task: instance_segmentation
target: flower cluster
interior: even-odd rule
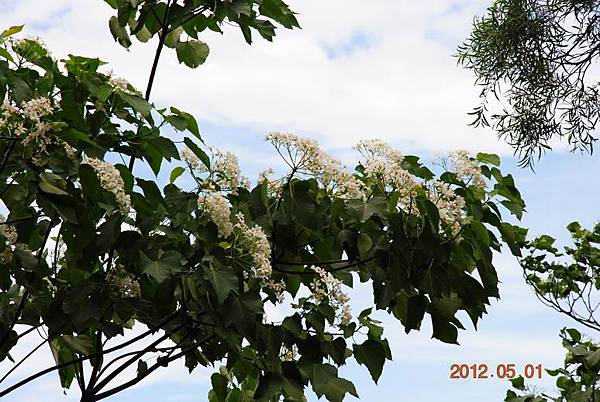
[[[141,290],[139,282],[120,265],[118,264],[111,270],[110,270],[106,276],[106,280],[110,288],[114,293],[123,298],[139,298],[141,294]]]
[[[311,266],[311,269],[319,276],[310,283],[311,297],[315,303],[319,304],[323,302],[327,302],[339,312],[338,316],[340,325],[348,325],[352,319],[351,309],[348,303],[350,300],[349,296],[342,291],[342,282],[336,278],[329,272],[320,267]]]
[[[316,141],[309,139],[301,138],[293,134],[274,132],[266,135],[266,140],[272,144],[290,167],[296,172],[309,175],[315,178],[327,189],[334,193],[338,197],[344,199],[363,199],[366,197],[362,187],[362,182],[352,175],[344,166],[341,162],[321,150]]]
[[[473,185],[479,187],[485,187],[485,180],[482,174],[481,168],[477,161],[471,158],[466,150],[458,150],[449,153],[446,161],[444,161],[446,170],[455,173],[458,179],[469,185]]]
[[[223,152],[213,148],[210,149],[212,155],[211,159],[212,163],[208,169],[193,152],[186,147],[180,149],[180,156],[188,165],[192,169],[193,173],[209,174],[202,179],[202,185],[205,191],[216,191],[214,190],[237,192],[238,187],[249,188],[249,183],[248,179],[242,176],[238,161],[237,156],[231,152]]]
[[[121,213],[124,215],[128,214],[131,208],[131,203],[130,196],[125,191],[124,186],[125,188],[124,182],[118,170],[113,165],[96,158],[88,158],[84,161],[93,168],[97,175],[103,188],[112,193],[115,197]]]
[[[400,208],[407,212],[416,213],[417,209],[415,205],[415,189],[420,186],[413,175],[401,166],[404,159],[401,153],[393,149],[386,143],[380,140],[376,139],[374,140],[365,140],[361,141],[354,147],[365,159],[363,163],[364,169],[364,175],[368,178],[374,179],[381,182],[384,188],[388,188],[398,192],[400,196],[398,203]]]
[[[191,169],[196,170],[201,170],[203,167],[203,165],[199,159],[189,148],[185,147],[179,151],[179,152],[182,159],[189,165]]]
[[[233,230],[233,225],[230,221],[230,211],[228,201],[222,194],[214,192],[209,192],[199,197],[198,200],[199,205],[209,214],[211,220],[218,226],[219,236],[225,238],[230,236]]]
[[[13,225],[5,224],[1,224],[0,227],[0,235],[4,236],[6,239],[8,243],[8,245],[13,245],[17,243],[18,235],[16,229]],[[4,216],[0,214],[0,221],[5,222],[7,222],[6,221]]]
[[[57,109],[48,98],[40,97],[22,103],[19,107],[5,102],[0,108],[0,130],[5,131],[9,136],[22,137],[27,134],[22,143],[26,146],[32,144],[36,146],[32,159],[35,165],[41,165],[42,157],[48,154],[48,146],[54,143],[60,143],[61,141],[55,137],[50,135],[51,127],[48,123],[41,120],[45,117],[51,114]]]
[[[235,192],[242,181],[241,172],[238,161],[237,156],[231,152],[222,152],[212,148],[213,157],[212,159],[211,174],[213,181],[220,189]]]
[[[6,238],[6,245],[11,246],[16,244],[18,239],[18,234],[15,227],[12,225],[4,224],[0,224],[0,235]],[[11,248],[9,247],[3,251],[0,255],[0,263],[7,264],[11,262],[12,260]],[[6,222],[5,217],[0,214],[0,221]]]
[[[235,216],[237,222],[234,226],[234,231],[237,237],[241,240],[240,242],[245,252],[249,254],[252,261],[252,272],[255,277],[260,280],[262,285],[267,288],[272,290],[278,297],[281,300],[283,290],[285,289],[285,284],[283,281],[275,282],[272,277],[271,254],[271,248],[267,237],[261,227],[257,225],[251,228],[246,224],[244,215],[238,212]]]
[[[440,219],[448,226],[453,234],[457,235],[460,230],[465,214],[465,202],[464,198],[454,192],[447,183],[444,183],[440,181],[435,181],[429,184],[428,189],[429,198],[436,206],[439,212]]]

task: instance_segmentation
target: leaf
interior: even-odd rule
[[[130,39],[129,35],[125,29],[125,28],[120,25],[117,16],[112,16],[109,20],[109,28],[112,35],[115,40],[122,46],[126,48],[130,47],[132,43]]]
[[[386,217],[386,211],[387,207],[386,200],[382,197],[376,196],[371,199],[365,202],[361,200],[350,200],[347,202],[348,214],[355,218],[362,223],[368,220],[372,215],[377,215],[381,217]]]
[[[24,25],[15,25],[17,26],[12,26],[3,31],[0,35],[0,38],[6,38],[22,31]]]
[[[67,346],[75,352],[83,355],[87,355],[91,354],[94,350],[94,342],[92,338],[86,335],[70,336],[72,335],[62,335],[61,337],[65,344]]]
[[[179,42],[176,46],[176,51],[179,62],[185,64],[191,68],[195,68],[203,64],[206,60],[209,54],[209,48],[207,44],[203,42],[196,40],[191,40],[184,42]]]
[[[186,123],[186,127],[184,127],[203,143],[196,119],[190,114],[186,112],[177,109],[173,107],[169,108],[173,114],[180,117],[184,119]]]
[[[136,95],[131,95],[120,91],[119,96],[127,103],[137,112],[141,114],[142,116],[147,117],[149,116],[153,106],[141,97]]]
[[[216,294],[219,303],[223,303],[231,292],[234,292],[238,286],[238,278],[234,271],[225,268],[217,269],[212,267],[206,271],[206,279],[211,283]]]
[[[41,182],[38,184],[41,190],[46,193],[60,195],[65,195],[69,196],[69,194],[60,187],[63,184],[64,180],[58,176],[51,173],[44,173],[40,175]]]
[[[362,344],[353,346],[354,356],[357,362],[362,365],[365,365],[368,369],[374,382],[377,383],[382,373],[385,362],[385,356],[386,354],[385,349],[381,343],[373,340],[367,340]]]
[[[372,241],[369,235],[365,233],[361,233],[358,237],[357,242],[358,249],[360,254],[363,258],[367,256],[372,247]]]
[[[159,256],[157,260],[153,260],[149,258],[142,251],[140,254],[142,265],[142,272],[148,274],[160,283],[169,278],[171,275],[181,271],[181,264],[182,256],[179,252],[172,250],[164,252],[159,252]]]
[[[146,362],[140,359],[139,361],[138,359],[137,372],[137,376],[140,377],[148,370],[148,366]]]
[[[494,154],[483,153],[479,153],[476,155],[476,159],[481,162],[491,164],[495,166],[500,166],[500,159],[498,155]]]
[[[358,395],[354,386],[350,381],[339,378],[337,370],[334,366],[328,364],[306,363],[298,366],[303,375],[309,378],[311,382],[313,390],[319,397],[325,395],[328,401],[333,402],[342,402],[346,393],[349,393],[358,398]]]
[[[181,167],[176,167],[171,171],[170,178],[170,183],[174,183],[176,179],[182,175],[185,171],[185,168]]]
[[[210,160],[207,154],[203,151],[190,139],[186,137],[185,139],[184,137],[184,142],[189,149],[198,157],[207,168],[210,168]]]

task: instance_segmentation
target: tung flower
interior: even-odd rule
[[[124,186],[124,182],[118,170],[113,165],[96,158],[87,158],[85,162],[93,168],[97,175],[103,188],[112,193],[115,197],[121,213],[124,215],[128,214],[131,208],[131,203],[130,196],[125,191]]]

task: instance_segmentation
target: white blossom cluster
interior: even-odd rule
[[[479,187],[485,187],[485,180],[480,167],[479,163],[471,158],[466,150],[456,150],[456,151],[450,152],[447,159],[444,163],[447,170],[456,174],[457,178],[469,185],[473,185]]]
[[[272,144],[290,167],[296,172],[309,175],[315,178],[328,189],[335,193],[336,196],[343,199],[364,199],[366,196],[363,190],[362,182],[352,175],[341,162],[324,152],[320,149],[317,142],[311,139],[301,138],[294,134],[277,132],[273,132],[266,135],[266,140]]]
[[[25,136],[22,143],[26,146],[30,144],[35,144],[36,148],[32,158],[34,164],[40,165],[43,156],[48,154],[47,148],[50,144],[61,142],[55,137],[50,135],[51,127],[47,122],[42,121],[43,118],[51,114],[57,109],[48,98],[40,97],[24,102],[18,107],[6,102],[0,107],[0,130],[7,132],[10,136],[19,137]]]
[[[106,276],[106,280],[111,289],[122,298],[139,298],[141,294],[141,290],[139,282],[132,277],[121,265],[117,264],[112,270],[110,270]]]
[[[189,165],[191,169],[195,170],[199,170],[202,169],[203,165],[197,156],[187,147],[183,147],[179,152],[182,159]]]
[[[383,185],[384,189],[391,189],[398,192],[400,195],[398,206],[405,211],[411,213],[416,213],[417,209],[415,205],[415,189],[420,186],[413,175],[401,166],[404,159],[401,153],[393,149],[386,143],[378,139],[361,141],[353,147],[365,158],[363,162],[364,170],[364,175],[368,178],[372,178],[380,181]]]
[[[8,245],[13,245],[17,243],[18,235],[16,229],[13,225],[6,224],[2,224],[1,226],[0,224],[0,235],[4,236],[6,239],[8,243]],[[0,221],[2,222],[6,222],[6,220],[4,216],[0,214]]]
[[[13,225],[3,224],[0,227],[0,234],[6,238],[6,242],[9,247],[16,244],[18,239],[18,235],[16,229]],[[0,255],[0,263],[7,264],[11,262],[12,258],[11,250],[10,247],[3,251]],[[5,217],[0,214],[0,221],[6,222]]]
[[[234,231],[241,241],[240,243],[243,247],[245,251],[249,254],[252,261],[253,268],[252,272],[255,277],[260,280],[262,285],[274,291],[278,296],[279,300],[281,300],[283,290],[285,289],[285,285],[284,281],[276,282],[272,279],[271,252],[271,248],[267,236],[258,224],[251,228],[246,224],[244,215],[238,212],[235,216],[237,222],[234,226]]]
[[[291,348],[286,347],[288,346],[283,345],[282,347],[281,358],[282,361],[295,361],[298,355],[296,348],[295,344],[294,346],[293,344]]]
[[[454,235],[457,235],[461,229],[462,223],[466,214],[464,210],[465,206],[465,202],[464,198],[454,192],[447,183],[444,183],[440,181],[435,181],[429,184],[428,189],[429,198],[436,206],[439,212],[440,219],[444,224],[448,225]]]
[[[115,197],[121,213],[124,215],[128,214],[131,208],[131,203],[130,196],[126,193],[124,188],[125,186],[124,182],[118,170],[113,165],[96,158],[88,158],[84,161],[93,168],[97,175],[103,188],[112,193]]]
[[[210,148],[212,155],[211,160],[212,162],[210,168],[207,168],[193,152],[189,148],[185,147],[180,150],[180,155],[194,173],[207,174],[202,180],[202,184],[205,191],[215,191],[217,186],[220,191],[230,191],[236,194],[238,187],[249,188],[250,184],[247,178],[241,176],[241,171],[237,156],[231,152],[223,152],[214,148]]]
[[[348,304],[350,300],[349,296],[342,291],[342,282],[336,278],[329,272],[320,267],[311,266],[310,269],[317,273],[318,277],[313,280],[310,285],[311,295],[312,300],[317,304],[328,301],[331,306],[335,308],[338,312],[339,323],[342,325],[347,325],[351,322],[352,318],[351,308]]]
[[[210,192],[200,196],[198,199],[199,206],[202,208],[209,214],[211,221],[215,223],[218,228],[219,236],[225,238],[230,236],[233,231],[233,225],[230,220],[230,210],[228,200],[220,193],[214,192]]]

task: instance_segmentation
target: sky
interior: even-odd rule
[[[468,33],[474,16],[482,13],[490,2],[481,0],[430,0],[426,2],[387,0],[360,1],[356,0],[289,0],[292,9],[297,11],[302,30],[279,31],[273,43],[257,40],[253,46],[246,46],[240,33],[228,28],[224,35],[208,34],[201,38],[212,48],[207,63],[194,71],[178,64],[175,54],[168,50],[161,59],[151,101],[159,106],[172,105],[196,115],[206,143],[237,154],[243,169],[251,177],[261,170],[279,163],[263,138],[271,130],[287,131],[317,139],[326,150],[346,161],[354,157],[350,146],[362,138],[382,138],[406,154],[416,154],[430,160],[438,154],[458,148],[501,154],[505,171],[512,172],[528,206],[522,223],[533,234],[549,233],[565,242],[565,226],[574,219],[591,226],[597,219],[598,187],[593,185],[594,175],[600,168],[597,156],[573,154],[562,144],[537,163],[535,171],[519,168],[509,148],[489,130],[470,128],[468,112],[478,103],[472,75],[458,67],[452,54]],[[561,327],[575,325],[539,303],[530,289],[524,284],[518,262],[506,253],[495,256],[501,282],[501,299],[494,302],[477,329],[460,332],[460,347],[431,340],[431,327],[425,324],[420,332],[406,335],[397,320],[381,315],[395,360],[386,366],[378,385],[372,383],[365,369],[350,363],[341,373],[356,383],[362,401],[394,402],[401,400],[472,402],[503,400],[508,384],[500,380],[449,380],[449,367],[454,363],[516,364],[518,372],[528,363],[553,368],[561,366],[563,354],[558,334]],[[112,10],[101,0],[0,0],[0,28],[26,23],[25,33],[42,37],[57,58],[72,54],[102,58],[117,75],[125,78],[138,88],[144,88],[155,47],[136,43],[128,52],[113,42],[107,22]],[[132,389],[107,401],[132,402],[142,400],[161,402],[205,401],[209,385],[210,369],[202,369],[189,375],[181,365],[172,365]],[[10,401],[55,402],[76,400],[76,392],[61,393],[56,375],[48,375],[5,400]],[[50,362],[47,349],[22,368],[21,376]],[[370,303],[370,296],[364,288],[352,293],[355,310]],[[554,381],[546,375],[536,385],[552,391]]]

